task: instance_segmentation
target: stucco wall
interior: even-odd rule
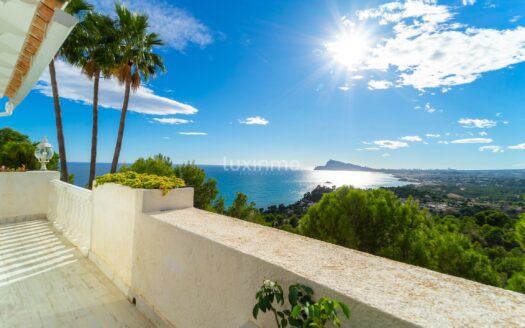
[[[0,173],[0,222],[7,219],[18,218],[22,219],[25,217],[45,217],[48,210],[50,189],[50,181],[59,178],[59,173],[54,171],[29,171],[27,172],[4,172]]]
[[[102,185],[91,192],[57,181],[58,172],[0,173],[0,217],[47,214],[69,239],[88,250],[89,257],[131,299],[135,299],[138,308],[160,326],[185,327],[252,327],[253,321],[251,314],[255,293],[264,279],[277,280],[286,289],[291,283],[304,283],[314,288],[316,297],[329,296],[345,302],[351,307],[351,319],[343,323],[343,327],[449,327],[453,326],[498,327],[523,327],[525,312],[525,296],[520,294],[427,270],[281,231],[193,208],[193,188],[174,189],[165,196],[158,190],[142,190],[111,184]],[[271,314],[261,314],[256,324],[261,327],[275,327]]]
[[[118,284],[121,289],[127,290],[131,282],[131,268],[133,241],[135,221],[136,216],[141,213],[142,205],[142,195],[141,190],[135,190],[134,189],[113,184],[105,184],[94,189],[93,194],[93,214],[90,259],[100,266],[107,275]]]
[[[240,327],[250,321],[255,293],[265,278],[279,281],[286,288],[293,283],[304,283],[314,288],[317,297],[330,296],[345,302],[350,306],[352,314],[349,322],[344,322],[343,327],[409,327],[413,326],[436,327],[470,326],[475,327],[521,327],[525,322],[525,295],[488,286],[330,244],[266,227],[192,208],[183,210],[140,216],[136,222],[132,281],[133,291],[161,317],[175,327]],[[261,327],[274,327],[273,317],[267,313],[256,323]]]
[[[117,285],[123,292],[128,293],[131,284],[132,272],[132,265],[134,244],[141,244],[140,230],[135,235],[135,224],[138,217],[144,212],[156,212],[171,209],[181,209],[193,206],[193,188],[183,188],[171,190],[165,195],[159,190],[132,189],[132,188],[115,184],[105,184],[94,188],[93,193],[93,216],[91,236],[91,248],[89,256]]]
[[[61,231],[68,240],[78,247],[82,254],[87,255],[90,249],[91,241],[92,211],[93,207],[92,198],[92,191],[84,188],[79,187],[57,180],[50,181],[50,196],[55,200],[50,203],[47,217],[58,231]]]

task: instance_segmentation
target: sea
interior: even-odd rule
[[[297,170],[270,168],[238,167],[234,169],[228,166],[216,165],[198,165],[206,171],[207,177],[216,179],[219,192],[225,200],[226,205],[230,205],[238,191],[246,194],[249,200],[255,202],[257,208],[265,208],[269,206],[282,204],[289,205],[301,199],[305,193],[314,189],[317,185],[336,186],[350,185],[359,188],[367,189],[372,188],[400,186],[407,184],[390,174],[372,172],[350,171],[331,171]],[[74,184],[85,188],[89,177],[89,163],[81,163],[69,162],[68,167],[69,173],[75,175]],[[96,176],[109,173],[111,163],[97,163],[96,170]]]

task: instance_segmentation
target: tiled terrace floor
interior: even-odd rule
[[[48,221],[40,220],[0,225],[0,327],[142,327],[153,327],[151,323],[143,316],[136,309],[113,284],[107,277],[102,274],[94,264],[80,254],[78,250],[61,236],[56,234]]]

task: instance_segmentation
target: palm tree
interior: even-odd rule
[[[57,137],[59,149],[60,167],[61,172],[60,177],[61,180],[67,182],[68,180],[68,175],[66,153],[63,129],[61,107],[58,89],[54,59],[52,59],[49,65],[49,70],[54,102],[54,107],[56,123]],[[70,14],[79,17],[84,13],[93,9],[93,6],[82,0],[71,0],[64,11]],[[71,36],[65,41],[65,45],[72,40]],[[63,56],[64,54],[61,49],[57,55],[58,56]]]
[[[114,22],[110,17],[95,13],[89,13],[74,34],[72,42],[68,43],[65,53],[66,60],[71,63],[81,68],[83,74],[93,81],[93,113],[90,173],[88,183],[88,188],[92,189],[96,166],[98,134],[98,110],[99,84],[101,76],[108,78],[115,66],[115,56],[117,43],[116,32]]]
[[[164,44],[157,33],[148,33],[148,17],[145,15],[131,13],[125,6],[117,4],[116,9],[117,19],[116,23],[118,34],[121,39],[119,43],[118,58],[118,63],[114,71],[115,76],[121,84],[125,85],[125,90],[116,145],[111,167],[111,173],[115,173],[116,171],[121,149],[126,117],[131,90],[136,91],[140,86],[142,81],[147,81],[159,71],[164,72],[165,68],[162,58],[153,52],[153,48]]]

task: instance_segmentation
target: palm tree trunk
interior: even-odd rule
[[[54,59],[49,63],[49,68],[52,90],[54,101],[54,106],[56,125],[57,136],[59,149],[60,169],[61,173],[60,175],[60,179],[65,182],[68,182],[68,175],[66,155],[64,135],[63,130],[61,108],[59,96],[58,91],[58,86],[56,76],[55,63],[54,65]]]
[[[125,90],[124,100],[121,112],[120,122],[116,144],[112,163],[111,168],[111,173],[115,173],[116,171],[120,153],[121,149],[124,130],[125,126],[125,122],[128,106],[130,94],[131,83],[131,79],[126,81]]]
[[[90,173],[88,183],[88,188],[92,189],[93,185],[93,181],[95,177],[96,162],[97,152],[98,130],[98,101],[99,89],[100,71],[96,70],[94,79],[93,100],[93,111],[92,134],[91,152],[90,169]]]

